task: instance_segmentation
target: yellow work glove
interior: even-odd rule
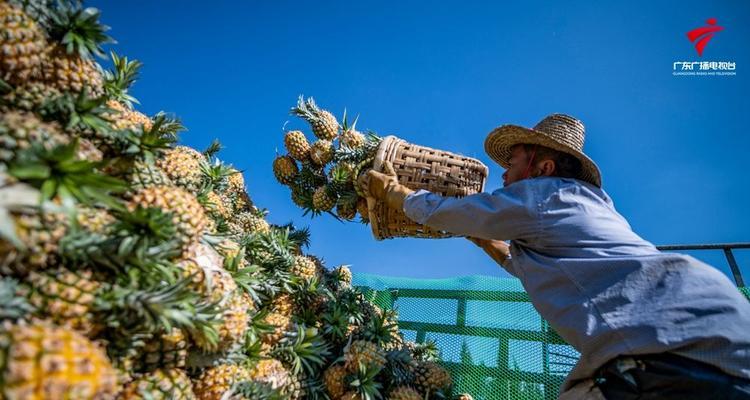
[[[405,198],[414,191],[407,187],[398,183],[398,179],[394,169],[390,162],[386,162],[384,165],[385,174],[372,170],[369,171],[358,180],[359,185],[363,188],[368,195],[376,200],[384,201],[388,207],[399,210],[403,210],[403,203]]]

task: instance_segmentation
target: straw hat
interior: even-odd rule
[[[524,127],[510,124],[501,126],[489,133],[485,141],[485,150],[490,157],[504,168],[509,169],[508,162],[511,156],[511,147],[517,144],[537,144],[570,154],[580,160],[582,167],[582,171],[576,178],[593,184],[601,189],[601,173],[595,162],[583,153],[583,147],[585,135],[585,128],[581,121],[573,117],[563,114],[551,114],[543,119],[531,129]]]

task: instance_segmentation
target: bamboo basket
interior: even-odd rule
[[[394,136],[388,136],[383,139],[376,152],[373,163],[373,170],[383,171],[385,161],[391,161],[400,183],[414,190],[424,189],[444,196],[461,197],[483,191],[489,168],[479,160],[436,149],[409,143]],[[434,238],[447,238],[456,236],[447,232],[430,228],[412,221],[400,210],[391,209],[382,202],[377,202],[369,208],[369,218],[374,237],[378,240],[399,237]]]

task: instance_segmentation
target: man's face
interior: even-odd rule
[[[528,163],[528,156],[522,145],[516,145],[511,148],[512,151],[511,156],[509,161],[510,165],[509,167],[502,176],[503,180],[503,186],[507,186],[513,183],[523,179],[523,175]]]

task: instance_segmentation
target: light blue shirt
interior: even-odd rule
[[[562,337],[582,354],[563,386],[563,392],[579,381],[591,377],[597,368],[618,355],[669,352],[717,366],[729,374],[750,379],[750,304],[727,277],[716,269],[688,255],[660,252],[654,245],[638,236],[616,210],[610,197],[601,189],[581,180],[555,177],[540,177],[516,182],[492,193],[480,193],[462,198],[444,197],[422,190],[409,195],[404,201],[404,213],[415,222],[456,234],[496,240],[511,240],[510,257],[503,267],[520,280],[537,310]]]

